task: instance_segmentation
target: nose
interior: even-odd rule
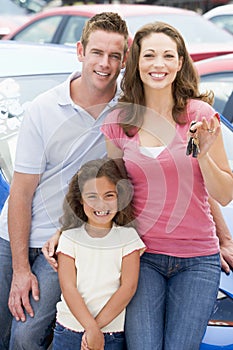
[[[164,61],[163,57],[159,56],[157,56],[155,57],[153,62],[154,66],[160,66],[158,67],[164,66]]]
[[[107,54],[103,54],[101,57],[100,65],[103,67],[107,67],[109,64],[109,56]]]
[[[102,210],[106,208],[108,204],[107,205],[107,201],[103,198],[101,197],[97,197],[99,198],[96,198],[93,204],[97,210],[98,207],[98,209],[102,209]]]

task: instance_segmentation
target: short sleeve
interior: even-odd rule
[[[60,237],[58,245],[56,252],[57,253],[59,253],[60,252],[73,258],[75,258],[75,243],[67,234],[63,232]]]
[[[20,127],[17,144],[16,153],[15,166],[15,170],[19,172],[31,174],[40,174],[44,172],[45,166],[45,161],[44,154],[45,148],[40,130],[39,129],[38,115],[35,113],[31,114],[28,108],[26,112]]]
[[[216,117],[220,123],[220,117],[219,113],[215,111],[215,110],[211,105],[206,102],[200,100],[192,99],[191,98],[187,107],[189,119],[189,121],[194,120],[200,120],[204,117],[209,121],[211,117]]]
[[[123,150],[123,146],[125,141],[127,137],[119,124],[119,110],[115,110],[110,113],[109,113],[101,127],[101,131],[105,136],[108,139],[113,142],[115,146]]]
[[[125,244],[123,248],[123,256],[129,255],[131,253],[136,250],[138,250],[140,251],[140,255],[142,255],[146,249],[146,247],[145,245],[139,236],[136,230],[132,228],[129,228],[127,234],[125,232],[124,234],[127,239]]]

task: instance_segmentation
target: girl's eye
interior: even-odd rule
[[[87,199],[92,200],[97,198],[97,196],[93,195],[89,195],[88,194]]]
[[[116,199],[117,198],[117,194],[115,193],[110,193],[106,195],[105,198],[105,199],[110,200]]]

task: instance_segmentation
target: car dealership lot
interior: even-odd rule
[[[213,24],[202,16],[195,12],[179,8],[169,7],[168,6],[121,4],[96,4],[92,5],[85,5],[71,6],[55,7],[34,15],[28,23],[5,38],[20,41],[74,45],[80,38],[83,26],[86,20],[99,12],[106,11],[118,12],[127,22],[131,35],[131,39],[137,30],[144,24],[155,21],[162,21],[167,22],[176,27],[182,34],[185,40],[190,53],[194,61],[226,53],[233,52],[233,37]]]

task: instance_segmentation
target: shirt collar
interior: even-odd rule
[[[58,104],[62,106],[69,105],[73,105],[70,94],[70,85],[71,81],[81,76],[81,72],[73,72],[58,88]],[[121,81],[121,75],[120,75],[117,80],[117,87],[116,92],[114,96],[111,101],[109,101],[108,105],[110,108],[114,107],[117,103],[121,93],[120,83]]]

